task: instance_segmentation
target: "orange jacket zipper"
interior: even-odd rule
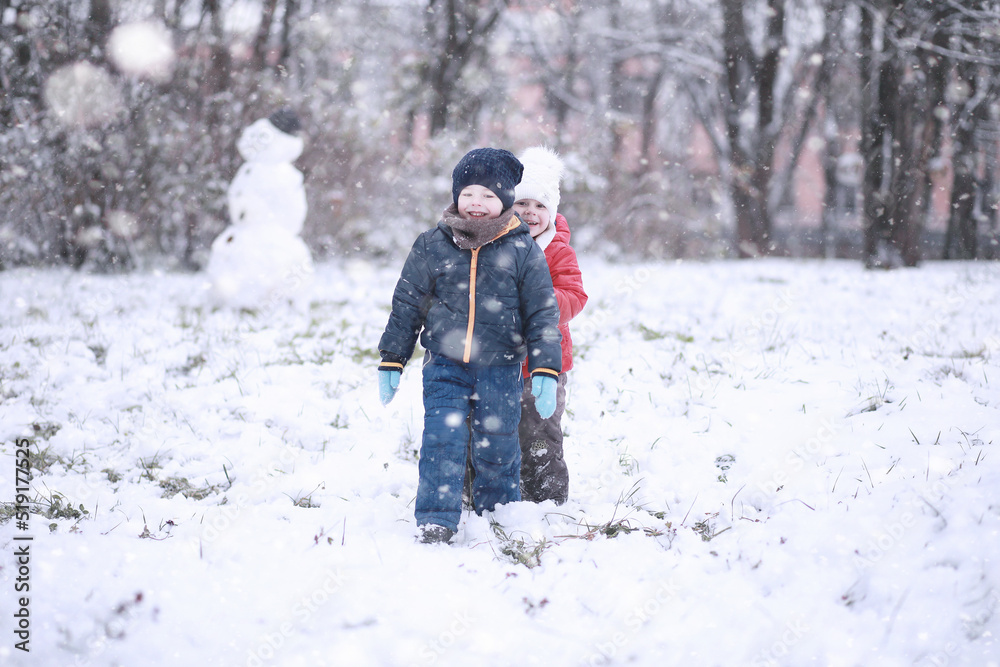
[[[476,293],[477,268],[478,256],[479,248],[474,248],[472,252],[470,271],[469,316],[463,358],[464,363],[469,363],[471,356],[471,351],[475,319],[476,301],[475,295]]]
[[[463,360],[464,363],[469,363],[471,359],[471,352],[475,320],[476,302],[476,283],[478,256],[479,251],[482,246],[470,250],[472,254],[470,267],[469,306],[469,311],[467,332],[464,349]],[[503,230],[489,242],[495,241],[519,226],[521,222],[520,218],[515,214]]]

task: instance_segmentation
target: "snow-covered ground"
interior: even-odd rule
[[[852,262],[766,261],[614,265],[581,258],[590,303],[576,323],[577,366],[571,373],[566,445],[572,497],[566,505],[516,503],[483,517],[466,515],[453,545],[417,545],[412,514],[422,416],[418,362],[405,371],[399,396],[387,409],[377,402],[375,350],[400,265],[320,264],[304,310],[269,303],[255,313],[211,309],[204,275],[89,276],[56,269],[0,272],[0,500],[7,502],[0,515],[0,663],[7,665],[678,665],[985,666],[1000,661],[1000,264],[931,262],[918,269],[871,273]],[[26,528],[12,518],[17,440],[30,437],[34,510]],[[16,549],[30,544],[30,654],[15,649],[18,605]]]

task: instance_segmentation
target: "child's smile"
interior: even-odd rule
[[[461,217],[472,220],[484,220],[498,217],[503,212],[503,205],[500,199],[492,190],[480,185],[473,184],[465,187],[460,193],[458,199],[458,212]]]
[[[535,238],[548,228],[550,221],[550,214],[546,206],[537,200],[531,199],[523,199],[515,202],[513,207],[519,216],[529,227],[531,237]]]

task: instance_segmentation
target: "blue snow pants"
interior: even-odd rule
[[[423,372],[424,427],[418,467],[419,479],[415,508],[415,518],[418,525],[435,524],[457,531],[462,509],[462,494],[467,452],[471,451],[474,470],[473,497],[477,514],[494,509],[496,505],[520,500],[520,476],[521,454],[518,431],[521,410],[520,403],[523,383],[520,364],[486,366],[456,362],[440,355],[425,360]]]

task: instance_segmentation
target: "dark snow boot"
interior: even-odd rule
[[[446,527],[434,524],[424,524],[419,527],[420,534],[419,537],[419,542],[426,544],[448,543],[454,535],[454,531]]]

